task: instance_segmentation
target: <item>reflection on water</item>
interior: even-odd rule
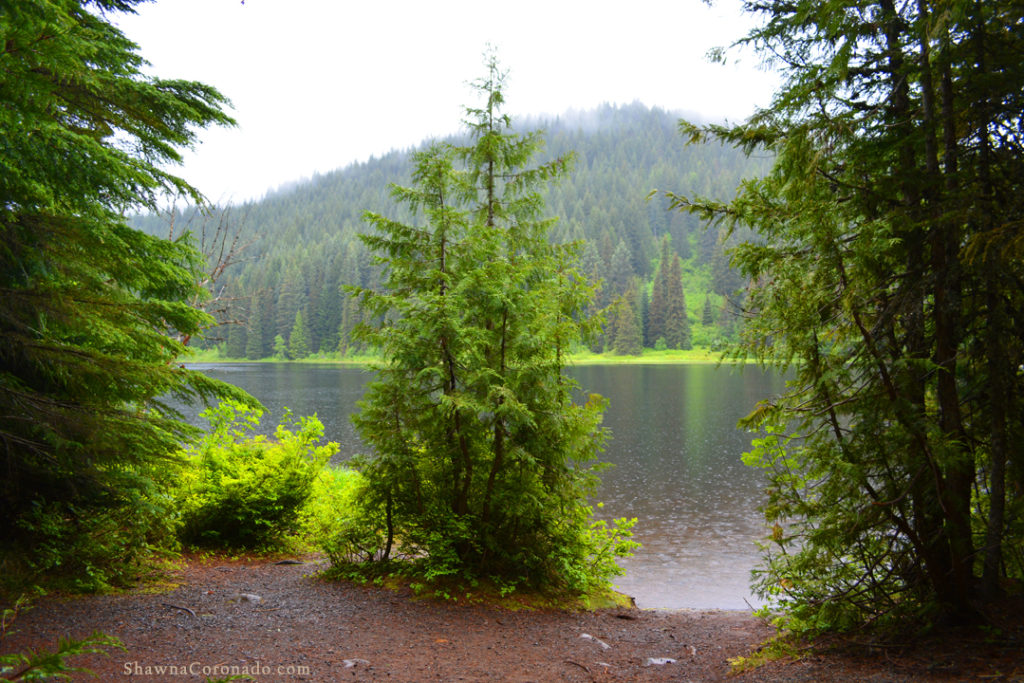
[[[371,375],[364,369],[334,365],[289,364],[285,363],[195,363],[188,366],[209,376],[238,386],[258,399],[266,409],[259,430],[268,435],[272,433],[287,408],[296,416],[317,415],[325,427],[325,439],[339,444],[339,461],[361,452],[363,447],[348,417],[357,409],[356,402],[362,397],[365,384]],[[201,422],[197,415],[198,410],[185,411],[186,418]]]
[[[734,425],[758,401],[783,389],[783,379],[752,368],[740,370],[702,365],[577,366],[570,371],[585,391],[602,394],[611,401],[604,420],[612,435],[603,458],[616,465],[603,473],[598,499],[602,502],[601,517],[638,517],[635,536],[645,547],[624,563],[628,573],[616,582],[622,591],[635,596],[640,607],[741,609],[754,602],[748,587],[750,571],[760,557],[753,541],[765,533],[758,509],[764,483],[760,473],[741,464],[740,456],[749,446],[750,435],[738,431]],[[334,366],[275,364],[196,364],[206,374],[232,383],[254,394],[269,409],[262,426],[269,433],[287,405],[296,415],[317,414],[325,426],[327,438],[339,443],[341,458],[349,457],[362,449],[349,420],[369,375],[364,370]]]
[[[748,590],[750,571],[760,557],[754,541],[765,534],[758,508],[764,485],[760,472],[741,464],[741,454],[749,448],[750,435],[736,429],[737,420],[750,411],[757,401],[783,389],[783,380],[750,367],[740,370],[707,366],[592,366],[573,369],[582,386],[610,397],[611,403],[604,420],[613,434],[604,458],[616,465],[604,473],[599,499],[605,503],[602,517],[638,517],[634,538],[645,545],[639,553],[625,562],[627,573],[616,584],[644,607],[711,607],[741,609],[756,602]]]

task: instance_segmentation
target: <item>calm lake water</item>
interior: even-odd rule
[[[737,420],[749,412],[757,401],[782,391],[784,379],[749,366],[741,370],[703,365],[625,365],[621,366],[581,366],[569,370],[585,391],[602,394],[610,400],[604,423],[612,432],[603,459],[616,465],[604,472],[597,500],[605,503],[599,514],[604,518],[638,517],[635,538],[645,546],[623,564],[628,572],[616,582],[620,590],[635,597],[640,607],[743,609],[756,603],[749,590],[750,572],[760,557],[754,542],[765,534],[758,508],[765,482],[759,471],[744,466],[739,457],[749,446],[751,435],[735,429]],[[194,364],[194,368],[247,390],[268,408],[262,424],[269,433],[287,405],[296,415],[316,414],[325,425],[326,438],[339,443],[342,459],[362,450],[349,419],[369,375],[362,369],[333,366],[277,364]]]

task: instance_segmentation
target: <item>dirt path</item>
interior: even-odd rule
[[[174,591],[45,600],[17,621],[18,632],[0,645],[4,653],[31,647],[52,647],[59,636],[82,637],[98,630],[122,639],[128,652],[113,651],[109,657],[90,656],[73,660],[97,672],[99,681],[199,681],[232,673],[256,672],[257,681],[659,681],[717,681],[729,676],[728,658],[746,654],[771,635],[771,630],[746,612],[606,610],[594,612],[512,612],[479,606],[416,600],[407,594],[319,580],[315,564],[277,565],[270,561],[214,559],[208,562],[191,562],[173,579],[180,584]],[[1010,659],[980,659],[946,665],[891,653],[854,657],[831,656],[779,662],[732,678],[737,681],[904,680],[973,680],[1002,666],[1003,679],[1024,678],[1024,663]]]

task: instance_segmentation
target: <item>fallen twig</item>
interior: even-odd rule
[[[565,662],[571,664],[578,666],[585,670],[588,674],[591,673],[590,669],[585,665],[570,659],[566,659]]]
[[[189,608],[168,603],[160,603],[164,606],[175,609],[183,611],[189,613],[192,617],[198,618],[197,614],[193,610]]]

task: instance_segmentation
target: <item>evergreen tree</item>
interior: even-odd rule
[[[332,268],[325,273],[322,285],[322,292],[318,300],[318,308],[316,312],[316,324],[319,331],[319,350],[324,352],[337,350],[339,343],[339,331],[342,315],[343,302],[341,290],[338,280],[336,269]]]
[[[186,350],[179,338],[200,334],[213,318],[188,304],[197,295],[202,259],[186,238],[174,241],[155,238],[127,227],[121,212],[140,207],[156,208],[157,197],[166,191],[201,200],[195,188],[163,169],[181,160],[179,149],[193,145],[196,128],[232,122],[221,110],[226,100],[212,88],[194,82],[161,80],[144,75],[137,49],[108,18],[109,13],[132,10],[133,0],[5,2],[0,13],[0,128],[3,132],[0,148],[0,383],[0,510],[0,550],[7,571],[67,571],[81,587],[95,587],[133,569],[139,556],[167,530],[159,528],[165,495],[156,492],[171,479],[182,439],[193,433],[163,399],[222,396],[251,399],[175,362]]]
[[[345,296],[342,305],[342,314],[338,329],[338,351],[343,355],[347,353],[350,349],[359,348],[359,342],[353,339],[353,333],[361,319],[361,315],[359,303],[357,299],[351,296]]]
[[[630,252],[624,241],[620,240],[614,252],[611,263],[608,285],[610,289],[610,294],[618,296],[624,293],[628,287],[631,280],[636,274],[633,266]]]
[[[309,348],[311,352],[319,351],[321,338],[326,331],[318,327],[319,317],[318,313],[320,308],[324,282],[323,261],[319,258],[315,258],[311,263],[307,260],[309,276],[305,279],[309,283],[307,296],[303,309],[303,315]]]
[[[575,248],[551,246],[547,238],[551,222],[539,219],[543,204],[537,190],[568,167],[565,157],[533,168],[528,165],[542,142],[538,134],[512,134],[508,117],[501,113],[503,75],[492,57],[486,78],[474,84],[485,100],[480,108],[467,108],[470,146],[460,147],[437,144],[414,156],[413,187],[393,187],[393,197],[426,220],[423,226],[410,225],[375,214],[367,215],[376,230],[362,239],[386,265],[384,290],[355,290],[371,316],[388,322],[363,328],[363,335],[385,356],[354,420],[362,437],[376,452],[359,465],[370,484],[363,508],[379,510],[381,546],[376,554],[389,556],[394,539],[400,538],[406,556],[422,558],[425,573],[498,576],[507,581],[582,589],[607,577],[588,568],[590,511],[584,498],[595,482],[590,465],[602,443],[600,398],[580,407],[572,402],[574,384],[563,375],[564,355],[582,331],[576,320],[593,293],[572,266]]]
[[[244,357],[251,360],[256,360],[262,357],[262,320],[258,297],[254,296],[251,298],[250,311],[246,328],[246,341],[244,351]]]
[[[273,356],[275,359],[280,361],[287,360],[288,356],[288,345],[282,335],[276,335],[274,339],[273,352]]]
[[[276,320],[275,299],[273,290],[269,287],[263,287],[260,291],[259,298],[260,318],[261,324],[260,328],[261,346],[260,359],[275,355]]]
[[[309,356],[311,352],[309,342],[309,337],[308,333],[301,310],[295,312],[295,319],[289,336],[288,345],[288,358],[295,360],[300,360]]]
[[[293,266],[288,268],[284,274],[283,279],[279,287],[276,305],[276,333],[290,338],[290,332],[293,327],[296,313],[302,309],[304,305],[305,293],[300,274],[296,268]]]
[[[625,295],[620,298],[615,306],[612,331],[612,345],[615,353],[619,355],[640,355],[642,351],[642,340],[640,330],[637,323],[637,315],[636,310],[631,301],[633,297]]]
[[[722,198],[733,196],[737,177],[755,172],[762,164],[735,150],[678,145],[673,116],[660,110],[633,105],[601,107],[584,115],[595,124],[581,128],[573,117],[563,117],[547,123],[548,148],[541,152],[540,161],[559,156],[566,150],[575,149],[596,162],[585,162],[560,182],[565,191],[546,195],[546,214],[563,216],[550,235],[554,243],[583,238],[594,250],[583,254],[582,272],[607,280],[594,308],[609,306],[634,275],[650,280],[659,261],[660,239],[667,234],[648,218],[652,207],[660,213],[664,198],[645,203],[643,197],[649,188],[679,183]],[[334,350],[344,344],[333,336],[340,327],[343,303],[327,301],[335,294],[329,281],[377,288],[381,273],[356,235],[363,227],[357,207],[374,206],[402,221],[412,220],[407,208],[390,205],[382,188],[385,177],[407,185],[412,166],[408,152],[396,152],[323,175],[245,207],[244,214],[245,231],[261,234],[260,240],[247,248],[247,257],[224,272],[225,292],[267,292],[272,299],[264,308],[263,353],[271,356],[275,334],[288,338],[297,306],[317,306],[302,310],[314,350]],[[691,267],[689,247],[699,227],[697,219],[674,212],[666,215],[672,249],[684,259],[684,276],[706,280],[709,264]],[[623,276],[612,283],[611,262],[620,240],[625,247],[620,263]],[[133,217],[135,223],[165,235],[167,222],[161,219],[154,229],[152,217]],[[182,214],[180,225],[191,219]]]
[[[669,257],[669,262],[664,282],[665,292],[665,311],[664,338],[669,349],[688,349],[692,348],[690,324],[686,308],[685,296],[683,290],[679,257],[672,253]]]
[[[638,324],[642,337],[642,346],[649,347],[653,346],[654,340],[647,336],[650,325],[650,302],[646,287],[644,283],[638,282],[634,289],[637,293],[637,316]]]
[[[668,265],[670,257],[670,245],[669,238],[664,237],[661,244],[659,265],[653,281],[648,326],[646,337],[654,342],[665,337],[665,327],[667,311],[667,293]]]
[[[247,332],[245,326],[240,324],[232,324],[227,327],[227,338],[225,342],[224,349],[225,355],[231,359],[240,359],[245,358],[245,353],[247,345]]]
[[[712,289],[716,294],[725,295],[733,295],[743,284],[740,274],[730,265],[730,258],[727,252],[727,241],[726,232],[723,228],[719,233],[719,237],[714,247],[711,262]]]
[[[714,322],[713,310],[709,292],[706,296],[702,314],[702,325],[707,326],[712,326]]]
[[[1024,542],[1024,461],[1012,435],[1024,434],[1024,295],[1024,252],[1018,231],[1024,217],[1024,137],[1019,133],[1024,103],[1024,5],[1009,0],[894,3],[887,0],[868,3],[771,0],[747,4],[765,18],[746,40],[777,58],[788,80],[770,107],[737,128],[683,126],[691,139],[715,138],[774,151],[775,171],[761,181],[746,182],[734,203],[675,201],[708,217],[756,227],[759,239],[739,246],[733,257],[753,283],[747,308],[757,314],[744,324],[744,350],[766,362],[793,365],[788,394],[759,407],[748,422],[770,430],[746,459],[767,469],[772,481],[766,512],[775,529],[758,589],[787,609],[796,628],[838,628],[919,620],[974,618],[979,600],[998,598],[1005,580],[1024,578],[1020,548]]]

